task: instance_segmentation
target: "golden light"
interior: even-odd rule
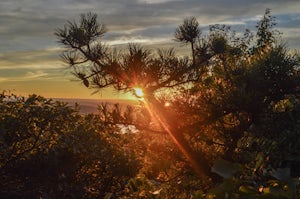
[[[143,90],[141,88],[135,87],[137,88],[134,88],[135,93],[137,97],[142,98],[144,95]]]
[[[165,107],[169,107],[171,105],[170,102],[165,102],[164,105]]]

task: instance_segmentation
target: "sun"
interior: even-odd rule
[[[137,97],[142,98],[144,95],[143,90],[141,88],[137,87],[135,89],[134,87],[135,94]]]
[[[171,103],[170,102],[166,102],[165,101],[164,106],[167,107],[171,106]]]

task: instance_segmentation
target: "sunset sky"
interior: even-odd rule
[[[181,45],[173,40],[174,30],[186,17],[195,16],[199,22],[204,34],[208,26],[214,24],[226,24],[231,25],[233,30],[242,31],[246,28],[253,29],[267,7],[270,8],[278,23],[277,28],[283,33],[283,37],[291,49],[300,49],[300,0],[294,0],[207,0],[80,0],[0,0],[0,90],[10,90],[18,94],[26,95],[34,93],[47,97],[82,98],[114,98],[119,99],[126,98],[124,94],[119,94],[109,89],[94,95],[90,94],[94,91],[85,88],[80,82],[74,80],[66,66],[62,61],[59,56],[62,49],[53,33],[56,28],[63,27],[67,20],[73,21],[78,19],[80,14],[91,12],[98,14],[99,21],[105,24],[109,31],[103,39],[107,44],[118,45],[133,42],[156,48],[171,45],[182,50]]]

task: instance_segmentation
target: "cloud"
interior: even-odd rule
[[[51,74],[41,70],[30,70],[32,71],[26,70],[16,70],[13,69],[9,70],[0,70],[1,72],[1,74],[5,74],[9,73],[10,74],[2,78],[0,75],[0,81],[5,82],[17,82],[23,81],[42,80],[49,80],[54,78],[55,77],[53,73]]]
[[[12,73],[12,70],[9,71],[11,73],[9,77],[0,77],[0,82],[12,82],[27,81],[43,79],[45,80],[47,79],[51,79],[51,75],[45,72],[40,70],[36,71],[29,71],[24,74],[19,74],[18,72],[16,73]],[[7,72],[9,72],[7,71],[0,71],[4,73]]]
[[[0,52],[0,69],[22,68],[62,68],[63,64],[60,59],[59,55],[61,51],[61,49],[57,48],[50,48],[46,49],[42,49],[29,51],[20,51]]]
[[[74,92],[74,96],[78,95],[78,84],[67,83],[71,78],[65,64],[61,60],[58,54],[62,51],[53,32],[58,28],[62,28],[67,21],[78,20],[80,15],[88,12],[97,13],[99,21],[107,26],[109,31],[103,38],[106,44],[117,45],[122,45],[132,42],[156,49],[162,47],[175,47],[182,55],[190,53],[189,48],[174,42],[174,31],[177,26],[182,23],[184,18],[195,15],[205,33],[210,25],[217,23],[231,25],[233,30],[242,31],[246,28],[253,30],[263,14],[266,8],[270,8],[278,23],[277,27],[283,34],[283,39],[288,40],[288,47],[300,49],[300,0],[251,0],[166,0],[70,0],[0,0],[0,86],[25,92],[44,93],[52,91],[49,95],[53,96],[59,88],[62,96],[65,96],[69,87]]]
[[[71,20],[78,19],[80,14],[91,11],[99,14],[99,20],[106,24],[111,33],[115,35],[125,33],[117,37],[124,37],[129,36],[124,32],[131,33],[129,38],[138,37],[148,37],[152,36],[155,41],[159,37],[164,37],[170,33],[172,38],[173,30],[186,16],[196,16],[201,25],[205,27],[210,24],[221,23],[231,24],[238,23],[242,23],[242,19],[261,16],[266,8],[271,8],[274,14],[279,16],[280,24],[290,26],[294,26],[299,25],[300,19],[296,17],[291,20],[282,16],[287,13],[294,13],[299,15],[300,4],[298,0],[289,0],[285,1],[279,0],[252,1],[246,0],[230,0],[226,1],[218,0],[135,0],[129,0],[125,1],[121,0],[104,0],[100,1],[94,0],[53,0],[49,1],[31,0],[2,0],[0,3],[0,39],[2,43],[0,47],[0,52],[20,50],[24,51],[42,49],[46,46],[54,46],[57,40],[53,34],[55,28],[62,27],[67,20]],[[140,29],[142,31],[135,31]]]
[[[35,72],[30,71],[25,74],[25,78],[28,79],[38,79],[43,78],[48,76],[49,74],[44,72],[44,71],[39,70],[37,71],[33,71]]]
[[[161,38],[152,38],[140,36],[130,37],[129,36],[127,37],[123,36],[125,37],[120,37],[117,39],[111,40],[113,41],[109,41],[106,43],[113,46],[120,45],[127,45],[128,43],[145,44],[159,44],[164,43],[168,40],[167,39]]]
[[[6,78],[0,77],[0,82],[3,82],[8,80],[8,78]]]
[[[60,67],[62,63],[59,59],[57,49],[49,52],[49,48],[58,47],[57,39],[53,34],[56,28],[61,28],[68,21],[78,20],[80,14],[90,12],[98,13],[100,22],[104,23],[108,27],[109,31],[104,38],[106,42],[114,45],[135,42],[151,45],[156,44],[164,45],[172,41],[175,28],[181,23],[185,17],[194,16],[198,19],[201,27],[205,29],[211,24],[221,23],[233,26],[240,30],[244,28],[253,28],[264,12],[266,8],[271,8],[273,16],[276,16],[278,23],[277,27],[281,29],[289,38],[300,40],[299,31],[295,27],[300,27],[300,4],[299,0],[289,0],[285,1],[279,0],[252,1],[246,0],[227,0],[229,1],[218,0],[129,0],[125,1],[121,0],[104,0],[100,1],[96,0],[53,0],[49,1],[31,0],[2,0],[0,3],[0,38],[1,42],[0,51],[0,68],[13,66],[20,67]]]
[[[65,68],[20,68],[13,67],[9,68],[6,68],[0,69],[0,81],[3,82],[20,82],[41,81],[48,81],[46,82],[68,80],[74,79],[71,76],[70,71]]]
[[[154,4],[163,4],[167,2],[171,2],[182,1],[184,0],[140,0],[136,1],[139,3]]]

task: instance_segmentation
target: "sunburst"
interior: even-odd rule
[[[135,94],[138,98],[142,98],[144,95],[144,93],[142,89],[138,87],[136,87],[134,88]]]

